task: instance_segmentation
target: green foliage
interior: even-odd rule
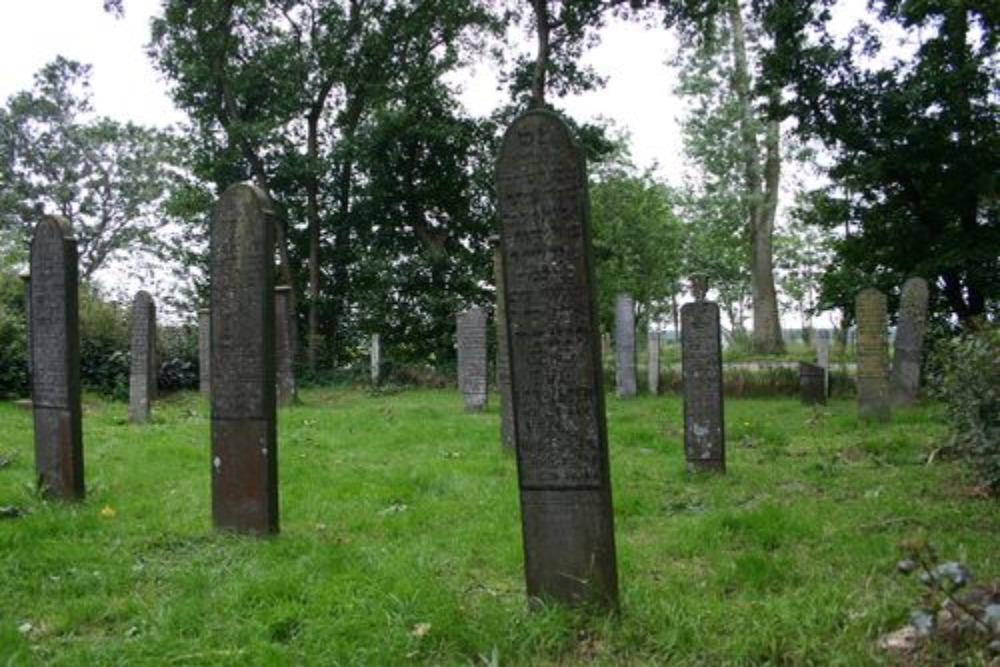
[[[157,332],[158,380],[158,391],[166,392],[197,388],[199,383],[199,352],[197,326],[163,326],[158,324]]]
[[[964,460],[978,480],[994,495],[1000,494],[1000,327],[994,324],[984,324],[981,329],[958,336],[939,340],[933,355],[931,385],[935,395],[945,403],[952,436],[950,448],[954,454]]]
[[[23,283],[13,272],[0,270],[0,396],[22,396],[27,389],[26,330],[24,308],[24,294]]]
[[[96,290],[83,287],[80,294],[79,307],[80,337],[80,376],[82,385],[106,396],[127,400],[129,389],[129,359],[130,337],[127,316],[124,310],[116,304],[104,300]]]

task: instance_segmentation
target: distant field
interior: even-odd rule
[[[84,421],[88,500],[78,506],[44,502],[35,495],[30,414],[5,401],[0,407],[0,494],[0,506],[22,508],[25,516],[0,520],[0,664],[55,665],[154,664],[560,665],[871,664],[888,662],[878,638],[904,625],[921,592],[915,582],[895,574],[899,541],[922,530],[943,556],[967,563],[980,581],[1000,578],[1000,513],[995,502],[971,497],[961,471],[950,462],[925,463],[946,435],[935,405],[902,411],[886,426],[858,423],[851,401],[837,400],[821,411],[803,407],[790,398],[727,401],[728,476],[688,478],[683,471],[681,402],[677,396],[607,401],[622,603],[617,617],[550,608],[529,612],[524,593],[515,463],[499,449],[496,403],[486,414],[464,414],[457,392],[417,390],[371,395],[355,390],[308,390],[299,405],[279,413],[280,536],[264,540],[217,534],[211,530],[207,406],[195,393],[172,396],[156,404],[151,425],[126,424],[127,405],[87,398]],[[959,646],[940,659],[986,664],[986,656]]]

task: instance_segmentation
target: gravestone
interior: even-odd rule
[[[275,290],[274,300],[275,308],[275,337],[276,361],[276,392],[278,405],[286,406],[294,402],[297,393],[294,372],[294,351],[291,331],[290,292],[291,288],[287,286],[277,286]]]
[[[198,313],[199,375],[199,393],[206,398],[210,398],[210,367],[211,363],[210,346],[210,315],[208,309],[200,309]]]
[[[500,406],[500,435],[502,447],[506,450],[514,451],[515,437],[513,417],[513,403],[510,374],[509,350],[503,276],[502,255],[499,236],[491,237],[493,244],[494,275],[496,290],[495,316],[496,342],[496,375]]]
[[[30,274],[27,270],[19,275],[23,283],[26,332],[26,372],[27,384],[29,395],[28,402],[30,403],[32,380],[32,356],[31,333],[31,308],[30,287],[31,281]]]
[[[927,282],[923,278],[911,277],[903,284],[890,380],[892,404],[899,406],[913,404],[917,399],[919,389],[923,347],[929,295]]]
[[[279,530],[277,460],[276,409],[274,270],[274,231],[270,201],[264,192],[250,185],[238,184],[228,187],[214,207],[211,225],[210,302],[212,441],[212,507],[215,528],[257,534],[275,533]]]
[[[650,394],[655,395],[659,394],[660,360],[660,333],[651,326],[647,333],[647,381]]]
[[[60,217],[46,216],[35,227],[30,253],[31,284],[30,288],[32,389],[36,471],[39,486],[46,495],[67,500],[79,500],[85,497],[79,366],[78,263],[76,242],[69,222]]]
[[[805,362],[799,362],[800,400],[803,405],[825,405],[827,396],[826,391],[826,369],[821,366]]]
[[[826,329],[816,332],[816,351],[817,365],[823,368],[824,374],[824,393],[829,396],[829,363],[830,341],[830,334]]]
[[[634,397],[637,392],[636,365],[634,304],[632,297],[626,294],[616,295],[615,313],[616,395],[620,397]]]
[[[891,417],[888,377],[887,329],[886,296],[875,288],[867,288],[856,295],[855,312],[857,323],[857,405],[859,417],[876,419],[886,421]]]
[[[553,112],[536,109],[521,114],[505,132],[497,165],[497,185],[502,234],[502,260],[509,341],[514,420],[527,591],[531,600],[549,599],[569,604],[591,603],[606,607],[617,607],[618,586],[601,361],[588,214],[587,177],[583,153],[564,122]]]
[[[370,338],[370,372],[372,385],[376,387],[381,384],[381,372],[382,356],[381,339],[379,334],[372,334]]]
[[[473,306],[457,315],[457,348],[458,380],[466,411],[482,411],[487,405],[487,315],[485,310],[478,306]]]
[[[685,304],[681,309],[681,329],[685,456],[687,469],[691,472],[708,471],[725,472],[724,403],[723,394],[720,317],[718,305],[708,300]]]
[[[143,290],[135,294],[132,306],[132,318],[129,405],[129,422],[142,423],[149,420],[151,403],[155,398],[157,379],[157,367],[155,355],[156,328],[155,305],[151,295]]]

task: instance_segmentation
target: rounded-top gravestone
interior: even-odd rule
[[[919,277],[911,277],[903,284],[890,379],[892,403],[896,405],[909,405],[917,400],[919,389],[924,337],[926,325],[929,296],[927,281]]]

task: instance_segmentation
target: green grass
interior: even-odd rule
[[[949,463],[922,463],[945,435],[935,406],[900,412],[888,426],[857,422],[852,402],[838,400],[819,412],[787,399],[739,399],[727,402],[728,476],[688,478],[683,471],[681,402],[675,396],[619,401],[609,396],[608,407],[622,606],[619,616],[594,615],[557,608],[529,611],[524,597],[515,463],[498,446],[496,411],[465,415],[455,391],[417,390],[371,396],[359,391],[310,390],[279,416],[282,533],[268,540],[215,534],[210,525],[207,405],[195,395],[173,396],[157,404],[151,425],[127,425],[125,405],[87,398],[84,418],[88,499],[79,505],[43,501],[34,494],[30,413],[0,402],[0,456],[14,459],[0,470],[0,504],[28,509],[22,518],[0,520],[0,664],[88,665],[105,664],[461,664],[878,664],[886,661],[877,638],[902,626],[919,597],[914,582],[894,575],[898,541],[922,528],[944,557],[962,559],[985,581],[1000,574],[1000,516],[993,502],[967,498],[962,474]]]

